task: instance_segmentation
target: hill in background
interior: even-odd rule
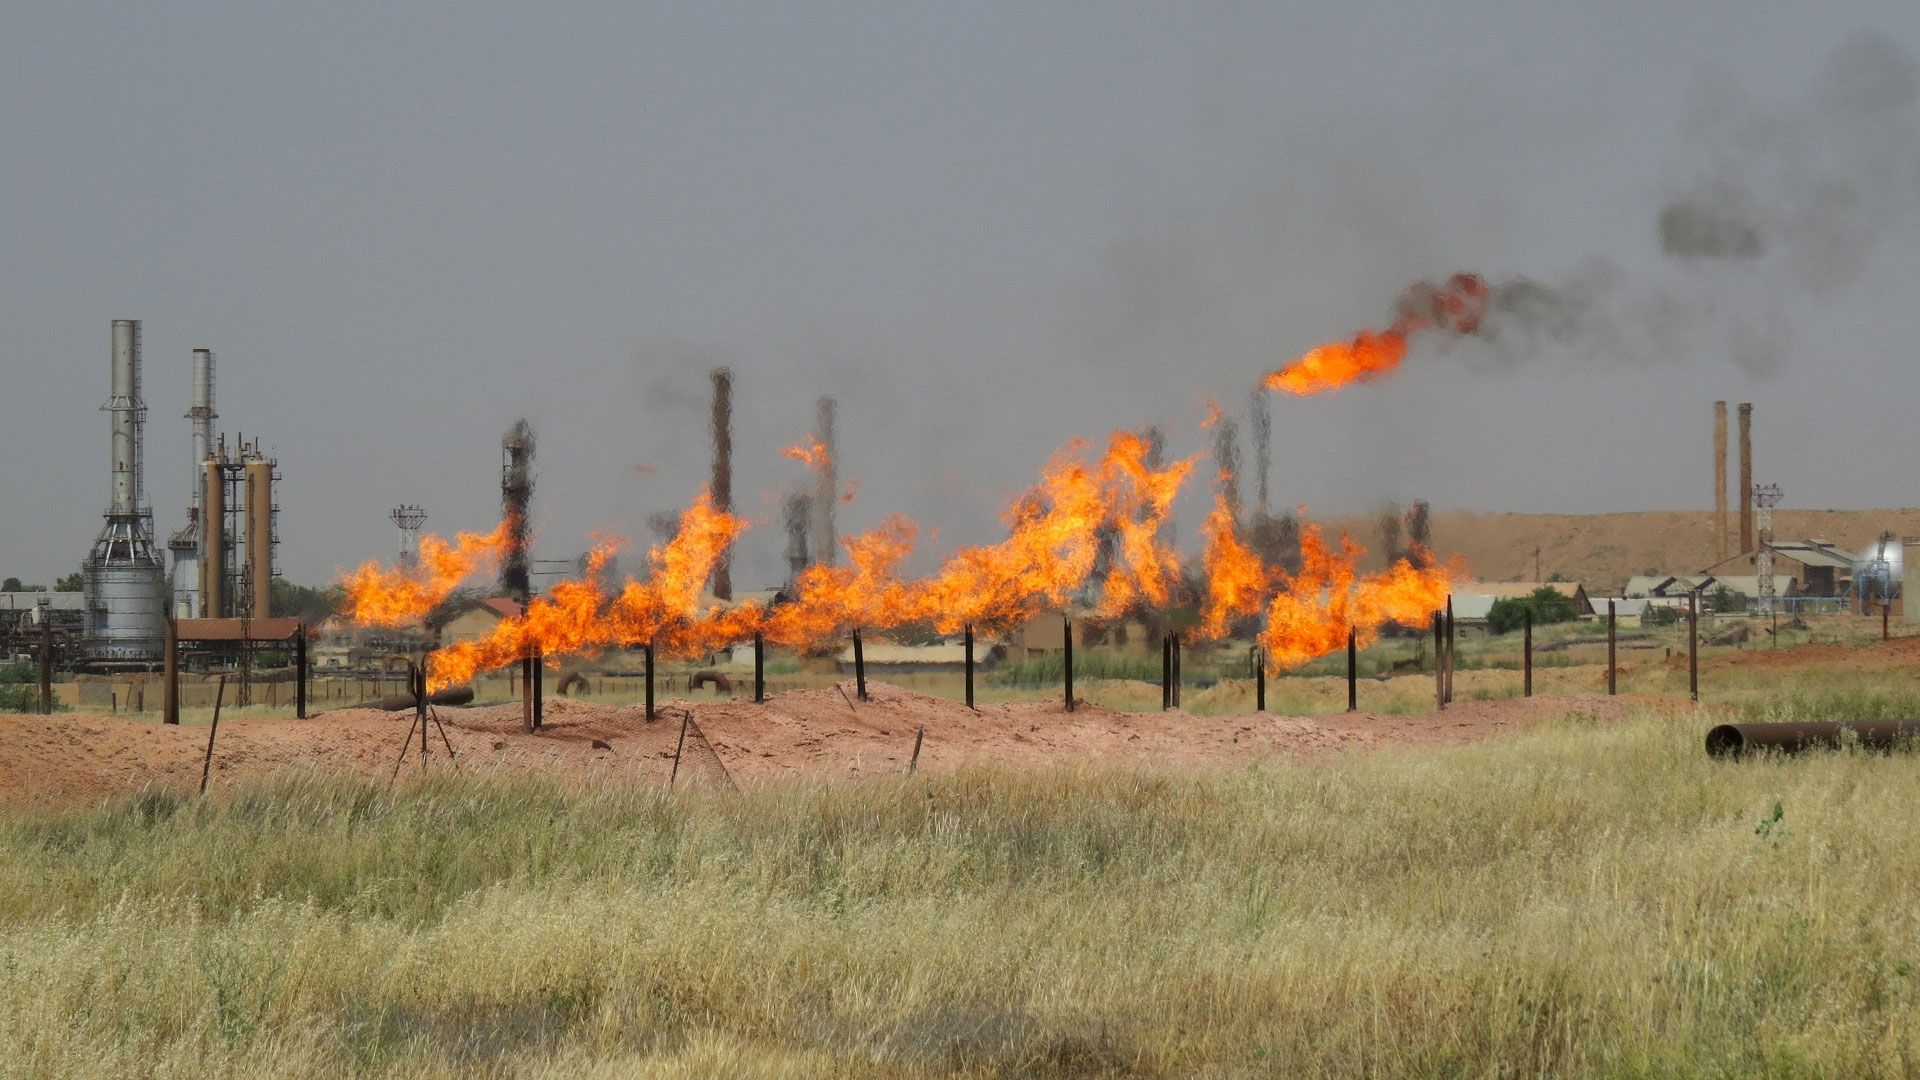
[[[1556,575],[1586,583],[1595,592],[1612,591],[1635,573],[1698,572],[1717,561],[1712,510],[1700,511],[1649,511],[1584,515],[1435,511],[1432,518],[1434,543],[1442,559],[1463,556],[1472,576],[1481,580],[1532,580],[1535,576],[1534,550],[1538,548],[1540,580]],[[1855,553],[1889,530],[1901,537],[1920,536],[1920,508],[1860,510],[1775,510],[1774,533],[1779,540],[1821,538]],[[1335,521],[1369,550],[1361,562],[1364,569],[1379,567],[1381,539],[1378,517],[1354,516]],[[1731,517],[1737,531],[1738,515]]]

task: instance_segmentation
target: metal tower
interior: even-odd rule
[[[1782,490],[1778,484],[1754,485],[1751,491],[1751,500],[1755,510],[1755,525],[1757,533],[1756,564],[1758,579],[1758,610],[1762,615],[1774,612],[1776,598],[1773,572],[1771,543],[1772,539],[1771,518],[1772,509],[1781,500]]]
[[[419,533],[427,517],[423,508],[410,504],[403,504],[390,511],[390,518],[400,530],[399,566],[410,568],[418,564],[418,551]]]

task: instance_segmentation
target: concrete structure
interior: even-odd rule
[[[455,610],[435,623],[439,642],[442,646],[485,638],[504,620],[516,617],[523,611],[522,605],[512,599],[503,597],[492,597],[474,601]]]
[[[1770,544],[1777,595],[1828,597],[1843,595],[1848,589],[1855,560],[1853,554],[1823,539],[1777,540]],[[1758,574],[1756,553],[1748,552],[1705,568],[1701,573],[1721,577],[1742,577]]]

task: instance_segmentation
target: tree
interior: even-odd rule
[[[18,577],[9,576],[0,582],[0,592],[20,592],[27,591],[27,588]]]
[[[1534,624],[1541,625],[1570,621],[1579,617],[1578,606],[1574,599],[1549,587],[1542,586],[1526,597],[1507,597],[1496,600],[1488,615],[1489,630],[1497,634],[1504,634],[1523,627],[1528,612],[1531,611]]]
[[[71,574],[63,576],[57,579],[54,587],[55,591],[66,592],[75,592],[84,591],[85,587],[84,573],[77,571]]]
[[[272,615],[303,618],[315,624],[340,611],[345,599],[344,589],[339,585],[317,588],[296,585],[279,578],[273,578],[270,585],[270,606]]]

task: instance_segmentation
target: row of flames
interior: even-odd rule
[[[1180,577],[1179,554],[1162,539],[1173,502],[1195,465],[1192,457],[1156,468],[1141,435],[1119,430],[1094,461],[1078,441],[1057,453],[1004,514],[1010,533],[998,544],[960,549],[930,576],[909,579],[900,570],[919,538],[916,524],[896,514],[871,531],[845,538],[845,564],[808,566],[780,600],[722,605],[702,593],[718,559],[748,527],[747,520],[716,508],[704,492],[682,516],[676,536],[650,551],[646,577],[607,587],[600,578],[619,541],[597,541],[584,579],[561,582],[479,640],[456,642],[436,652],[431,677],[434,688],[458,684],[535,652],[552,657],[651,644],[660,656],[697,657],[762,635],[770,643],[809,650],[841,641],[856,629],[879,631],[915,624],[953,635],[969,623],[988,632],[1005,631],[1043,612],[1063,608],[1090,590],[1104,540],[1111,550],[1090,616],[1099,620],[1168,606]],[[1205,578],[1196,638],[1223,639],[1234,622],[1265,614],[1260,640],[1272,670],[1283,670],[1345,646],[1350,631],[1365,645],[1387,624],[1420,625],[1445,602],[1451,574],[1420,553],[1373,575],[1355,571],[1360,548],[1344,535],[1333,548],[1311,524],[1301,531],[1301,568],[1296,574],[1265,564],[1241,538],[1228,502],[1219,496],[1203,527]],[[460,533],[451,541],[422,536],[417,566],[397,569],[369,561],[345,579],[351,617],[364,626],[415,623],[471,576],[491,570],[508,546],[512,522],[485,533]]]

